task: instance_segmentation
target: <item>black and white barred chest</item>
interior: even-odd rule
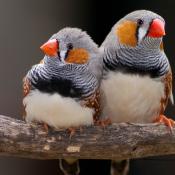
[[[31,80],[32,89],[38,89],[39,91],[52,94],[57,93],[63,96],[64,97],[70,97],[80,99],[86,98],[94,93],[98,87],[98,82],[95,76],[94,76],[89,72],[86,70],[77,69],[75,70],[71,69],[67,69],[66,71],[65,67],[62,71],[61,68],[58,72],[52,73],[54,72],[48,72],[41,68],[35,68],[37,69],[33,69],[30,73],[29,76]]]
[[[104,53],[103,64],[104,68],[106,71],[106,73],[110,71],[114,71],[126,73],[143,75],[147,75],[153,78],[156,78],[164,75],[168,72],[170,68],[169,66],[169,62],[164,52],[161,51],[157,49],[153,50],[144,49],[141,47],[137,47],[139,48],[122,48],[114,50],[105,49]]]

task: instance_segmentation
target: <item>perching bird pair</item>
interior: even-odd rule
[[[55,128],[74,128],[89,125],[102,123],[109,118],[113,122],[131,122],[150,123],[155,121],[164,123],[172,128],[174,124],[173,120],[166,118],[163,114],[170,98],[173,104],[172,87],[172,74],[169,62],[164,52],[162,39],[165,34],[165,22],[162,17],[152,12],[144,10],[139,10],[129,14],[116,23],[102,44],[100,49],[87,34],[79,29],[73,28],[66,28],[53,35],[41,48],[44,52],[45,56],[42,62],[34,66],[27,74],[24,79],[24,96],[23,103],[25,111],[25,118],[27,122],[38,121]]]

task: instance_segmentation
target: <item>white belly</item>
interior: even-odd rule
[[[93,115],[94,111],[93,110],[89,108],[83,107],[77,102],[73,99],[69,98],[65,98],[57,94],[50,95],[46,93],[42,93],[37,90],[33,91],[24,98],[23,102],[26,107],[25,109],[27,114],[26,117],[26,121],[31,122],[31,121],[35,121],[44,122],[51,126],[56,128],[60,128],[77,127],[83,125],[89,125],[93,124]]]
[[[139,122],[141,123],[152,122],[157,116],[160,109],[160,101],[163,96],[164,98],[164,84],[158,80],[149,78],[151,77],[146,76],[132,75],[114,72],[109,72],[107,79],[102,81],[102,89],[104,92],[106,100],[106,104],[104,110],[104,114],[111,118],[112,122]]]

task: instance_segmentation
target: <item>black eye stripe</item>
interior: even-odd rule
[[[143,25],[144,22],[143,19],[138,19],[137,22],[136,35],[135,33],[137,40],[138,43],[139,35],[138,37],[139,33],[139,27]]]
[[[69,51],[73,49],[73,47],[72,43],[68,43],[67,46],[67,51],[65,55],[65,59],[68,57]]]
[[[138,36],[139,30],[139,26],[137,26],[135,36],[137,40],[138,43]]]

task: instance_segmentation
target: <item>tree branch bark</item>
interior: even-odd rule
[[[114,124],[105,128],[100,127],[98,126],[84,127],[82,131],[78,130],[75,134],[70,140],[69,135],[65,130],[55,131],[49,129],[49,133],[46,133],[42,125],[34,124],[27,124],[23,121],[8,117],[4,116],[0,116],[0,155],[21,157],[39,159],[56,159],[63,158],[94,159],[120,159],[137,158],[162,155],[175,154],[175,128],[171,134],[170,130],[166,126],[157,124],[127,124],[129,123]]]

